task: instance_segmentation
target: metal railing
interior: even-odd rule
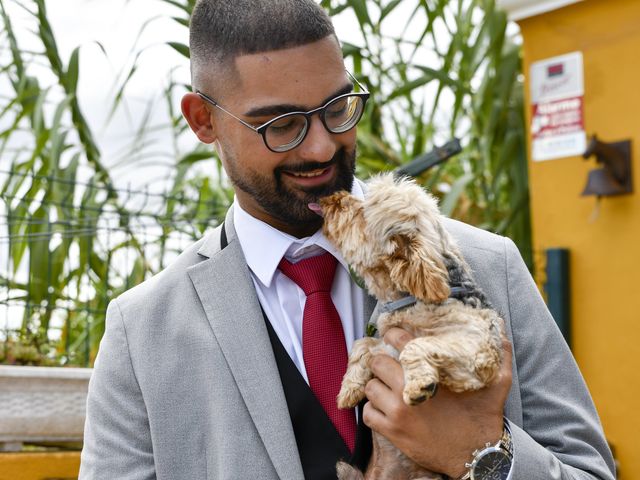
[[[160,270],[174,257],[208,229],[218,224],[228,205],[222,197],[199,198],[196,192],[153,193],[146,190],[108,188],[90,179],[84,182],[59,177],[0,170],[0,230],[0,363],[77,365],[88,366],[92,364],[103,331],[106,306],[110,299]]]
[[[88,366],[93,363],[104,328],[105,310],[110,300],[161,269],[187,246],[221,221],[230,201],[229,195],[199,195],[195,192],[152,193],[146,190],[118,189],[104,185],[93,179],[84,182],[64,177],[64,170],[57,176],[0,169],[0,342],[0,363],[73,365]],[[397,175],[416,176],[446,160],[460,151],[460,142],[455,139],[396,170]]]

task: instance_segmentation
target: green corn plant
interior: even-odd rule
[[[461,138],[464,148],[461,154],[435,169],[422,174],[418,181],[441,199],[441,209],[447,215],[512,238],[520,249],[527,264],[532,268],[532,257],[521,67],[521,52],[517,36],[508,34],[507,14],[496,8],[495,0],[321,0],[320,4],[335,18],[348,14],[361,34],[360,43],[343,42],[343,54],[357,76],[366,84],[372,95],[366,114],[358,127],[358,158],[357,175],[364,179],[375,173],[394,169],[454,137]],[[181,14],[173,20],[186,27],[195,2],[191,0],[160,0],[176,7]],[[188,45],[169,42],[169,47],[188,57]],[[389,23],[401,23],[399,33],[387,34]],[[426,50],[431,54],[429,63],[424,60]],[[181,168],[178,180],[187,174]]]
[[[43,49],[40,54],[21,50],[4,3],[0,2],[0,14],[2,18],[2,33],[10,47],[10,62],[2,68],[4,79],[13,89],[14,94],[1,109],[2,119],[11,126],[0,133],[0,156],[3,173],[2,198],[7,230],[2,246],[8,245],[7,265],[1,280],[7,294],[0,299],[6,306],[18,300],[24,305],[21,326],[13,340],[5,333],[5,346],[19,342],[23,350],[34,349],[43,355],[56,352],[49,336],[53,317],[57,312],[56,305],[77,301],[70,291],[69,284],[91,283],[100,272],[93,271],[82,239],[96,235],[89,219],[73,219],[77,203],[75,180],[81,156],[92,168],[96,179],[107,191],[105,202],[115,202],[109,177],[99,160],[100,155],[79,106],[76,96],[78,73],[78,49],[74,51],[66,66],[61,60],[46,14],[44,2],[36,1],[31,6],[20,5],[34,17]],[[29,73],[31,62],[46,60],[58,84],[41,87],[40,81]],[[11,139],[26,134],[32,138],[27,142],[18,140],[19,148],[11,148]],[[81,246],[79,259],[71,261],[73,243]],[[91,204],[91,193],[86,191],[83,200]],[[71,142],[70,135],[76,135],[78,140]],[[43,358],[42,362],[47,363],[52,358]]]
[[[184,155],[177,165],[175,184],[166,195],[160,195],[164,212],[145,212],[130,205],[131,193],[116,186],[106,165],[113,165],[118,159],[105,159],[98,148],[91,128],[81,111],[77,89],[80,67],[80,51],[77,47],[66,62],[61,57],[52,27],[48,20],[45,1],[15,2],[0,0],[0,45],[6,45],[0,71],[3,91],[0,97],[0,217],[7,224],[0,227],[0,247],[5,264],[0,266],[0,305],[7,307],[12,325],[21,316],[18,328],[0,332],[0,362],[76,365],[91,365],[104,329],[104,314],[108,300],[140,282],[163,266],[163,261],[175,248],[174,231],[193,239],[217,221],[230,201],[229,191],[218,189],[215,183],[179,174],[197,161],[212,157],[201,149]],[[42,49],[34,52],[21,48],[5,2],[26,10],[33,21]],[[147,117],[136,132],[125,157],[143,156],[149,127]],[[46,67],[54,80],[46,85],[30,72],[35,63]],[[121,107],[126,80],[113,99],[111,113]],[[149,237],[150,227],[137,227],[142,221],[151,221],[162,234]],[[173,134],[177,137],[184,128],[176,119],[178,115],[172,111]],[[164,99],[170,98],[176,85],[169,85]]]
[[[435,169],[422,174],[418,180],[441,199],[441,209],[447,215],[512,238],[519,247],[527,263],[532,265],[526,153],[524,129],[520,47],[515,36],[507,34],[508,25],[505,13],[497,9],[493,0],[448,1],[444,0],[324,0],[320,3],[334,16],[351,14],[361,34],[359,43],[343,43],[343,52],[355,73],[368,87],[373,97],[364,120],[359,125],[359,176],[366,177],[377,172],[394,169],[454,137],[461,138],[464,148],[461,154]],[[390,22],[398,22],[402,23],[399,33],[388,34]],[[428,50],[430,62],[424,61]]]

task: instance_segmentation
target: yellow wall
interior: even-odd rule
[[[63,480],[77,480],[80,462],[80,452],[59,452],[57,453],[0,453],[0,480],[46,480],[50,479]]]
[[[532,62],[579,50],[584,56],[585,90],[585,128],[588,135],[596,133],[602,141],[632,140],[634,194],[620,197],[603,198],[595,219],[596,197],[580,197],[589,170],[597,166],[592,158],[588,163],[579,157],[530,163],[530,176],[534,245],[537,252],[552,247],[570,248],[571,269],[573,350],[597,405],[608,439],[614,446],[621,465],[619,479],[630,480],[640,477],[640,456],[637,445],[640,426],[640,212],[640,0],[588,0],[519,22],[524,38],[524,68],[527,75]],[[527,83],[527,116],[530,123],[529,87]]]

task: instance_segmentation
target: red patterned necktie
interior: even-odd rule
[[[342,410],[338,409],[336,400],[347,365],[347,349],[341,320],[330,295],[337,264],[337,260],[329,252],[321,255],[305,259],[293,264],[283,258],[279,265],[279,269],[302,289],[307,297],[303,313],[302,340],[303,356],[310,387],[351,452],[355,448],[356,426],[354,409]]]

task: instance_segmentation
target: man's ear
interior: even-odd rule
[[[201,141],[208,144],[213,143],[217,138],[214,126],[211,120],[211,114],[204,101],[200,96],[195,93],[188,93],[183,96],[181,103],[182,112],[190,127]]]

